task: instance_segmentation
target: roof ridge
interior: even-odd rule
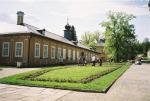
[[[24,24],[24,25],[28,25],[36,28],[39,29],[39,28],[29,24],[25,23]]]
[[[45,35],[46,37],[52,38],[51,36],[47,36],[50,35],[51,33],[54,39],[62,42],[68,43],[68,44],[74,45],[73,42],[60,35],[54,33],[47,30],[45,30],[47,32],[48,35]],[[39,32],[36,30],[41,29],[32,25],[25,23],[24,24],[26,27],[33,31],[32,32],[34,32],[35,34],[40,34],[41,35]],[[82,48],[89,49],[90,50],[90,47],[86,46],[81,43],[78,43],[77,46]],[[56,37],[62,38],[62,40],[61,39],[54,38],[56,36]],[[49,32],[50,34],[48,34]],[[33,29],[32,28],[33,28]],[[35,31],[36,31],[36,32]]]
[[[49,31],[45,29],[46,32],[54,34],[67,40],[67,39],[62,36]],[[37,27],[26,23],[24,23],[25,24],[36,28],[37,29],[41,29]],[[30,29],[32,30],[31,27]],[[68,39],[68,41],[69,41],[69,40]]]
[[[33,29],[29,27],[28,26],[36,27],[34,28],[38,29],[39,29],[39,28],[29,24],[25,23],[23,24],[28,28],[33,31]],[[27,26],[25,25],[29,25]]]

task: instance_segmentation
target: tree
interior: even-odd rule
[[[137,40],[135,41],[132,48],[133,48],[132,51],[133,49],[132,54],[134,56],[136,56],[141,54],[142,55],[146,56],[147,54],[147,52],[150,48],[150,42],[148,38],[146,38],[142,41],[144,42],[140,42]]]
[[[97,30],[98,31],[94,31],[93,36],[94,40],[95,38],[96,43],[97,43],[102,35],[102,33],[101,32]]]
[[[84,32],[86,33],[82,35],[81,38],[81,43],[87,46],[93,48],[91,49],[96,50],[96,45],[99,39],[99,37],[103,34],[99,31],[94,31],[96,32]]]
[[[84,32],[86,33],[82,35],[81,38],[81,43],[85,45],[93,48],[94,50],[94,46],[93,41],[94,43],[93,37],[91,32]]]
[[[129,23],[131,22],[130,21],[134,18],[136,17],[132,15],[128,15],[124,13],[120,12],[109,12],[108,17],[109,20],[101,23],[101,26],[106,28],[104,33],[106,39],[105,44],[105,50],[107,55],[108,53],[108,57],[112,58],[116,61],[114,62],[118,62],[122,60],[126,60],[131,58],[132,47],[135,41],[135,34],[134,36],[135,32],[134,25]]]
[[[73,38],[70,38],[74,41],[78,41],[77,40],[76,32],[74,26],[72,26],[71,29],[71,35],[72,33],[71,37]]]
[[[143,41],[142,45],[143,49],[142,47],[144,55],[146,56],[147,53],[150,48],[150,42],[148,38],[145,38]]]

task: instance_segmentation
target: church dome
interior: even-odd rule
[[[71,27],[68,23],[66,26],[65,24],[65,29],[70,30]]]

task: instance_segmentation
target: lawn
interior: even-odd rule
[[[118,68],[119,67],[94,67],[94,68],[90,66],[86,67],[85,66],[83,67],[76,66],[78,67],[74,67],[59,69],[51,71],[48,72],[43,74],[43,75],[38,76],[35,78],[34,78],[35,80],[48,81],[64,82],[83,82],[89,78],[92,78],[97,75],[102,76],[98,74],[105,74],[110,72]]]
[[[0,65],[0,70],[2,70],[2,67]]]
[[[12,76],[7,77],[0,79],[0,83],[12,84],[21,85],[31,86],[46,87],[64,89],[76,90],[83,91],[102,92],[106,92],[108,88],[112,85],[115,80],[128,69],[129,65],[129,63],[125,63],[127,64],[103,64],[105,65],[101,67],[81,66],[82,67],[75,66],[71,66],[63,67],[45,68],[37,70],[27,72],[19,74]],[[71,82],[74,81],[78,81],[82,80],[86,78],[87,79],[91,78],[92,76],[92,79],[88,82]]]

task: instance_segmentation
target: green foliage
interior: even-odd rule
[[[47,70],[53,69],[54,71],[54,68],[46,68],[38,70],[31,71],[19,74],[12,76],[7,77],[0,79],[0,83],[12,84],[19,85],[33,86],[44,87],[56,88],[63,89],[68,89],[81,91],[85,91],[100,92],[105,92],[119,76],[128,69],[129,65],[130,64],[124,64],[126,65],[122,65],[122,67],[108,74],[101,77],[90,82],[85,84],[81,83],[76,83],[62,82],[58,82],[42,81],[36,81],[20,79],[28,75],[36,72],[39,71],[46,69]],[[110,65],[105,65],[108,66],[114,66],[114,64],[108,64]],[[57,67],[56,71],[57,70],[59,69],[57,68],[63,68],[61,67]],[[115,64],[116,66],[119,64]],[[90,68],[94,68],[96,67],[92,67]],[[100,66],[99,69],[101,68]],[[121,65],[120,63],[119,65]]]
[[[94,50],[96,50],[96,46],[99,39],[102,34],[100,31],[96,31],[94,32],[84,32],[86,33],[82,35],[81,38],[81,43],[92,48]]]
[[[144,56],[146,56],[148,51],[150,48],[150,42],[148,38],[145,38],[142,43],[142,48],[143,46],[142,50],[143,49]]]
[[[147,52],[150,48],[150,42],[148,38],[145,38],[143,41],[143,42],[136,41],[134,44],[134,51],[135,49],[134,53],[135,55],[142,54],[145,56],[147,55]]]
[[[133,46],[135,41],[135,34],[134,36],[135,32],[134,25],[129,22],[134,18],[136,17],[132,15],[128,15],[124,13],[120,12],[109,12],[108,17],[109,20],[101,23],[101,26],[105,28],[105,30],[104,34],[106,39],[105,44],[105,50],[107,55],[108,53],[108,57],[114,59],[116,63],[117,62],[120,62],[118,61],[130,59],[132,54],[131,54],[133,50],[132,49]]]
[[[150,62],[150,58],[146,57],[143,57],[143,60],[149,60]]]
[[[74,41],[78,41],[77,40],[76,32],[74,26],[71,27],[72,38],[70,38]]]

